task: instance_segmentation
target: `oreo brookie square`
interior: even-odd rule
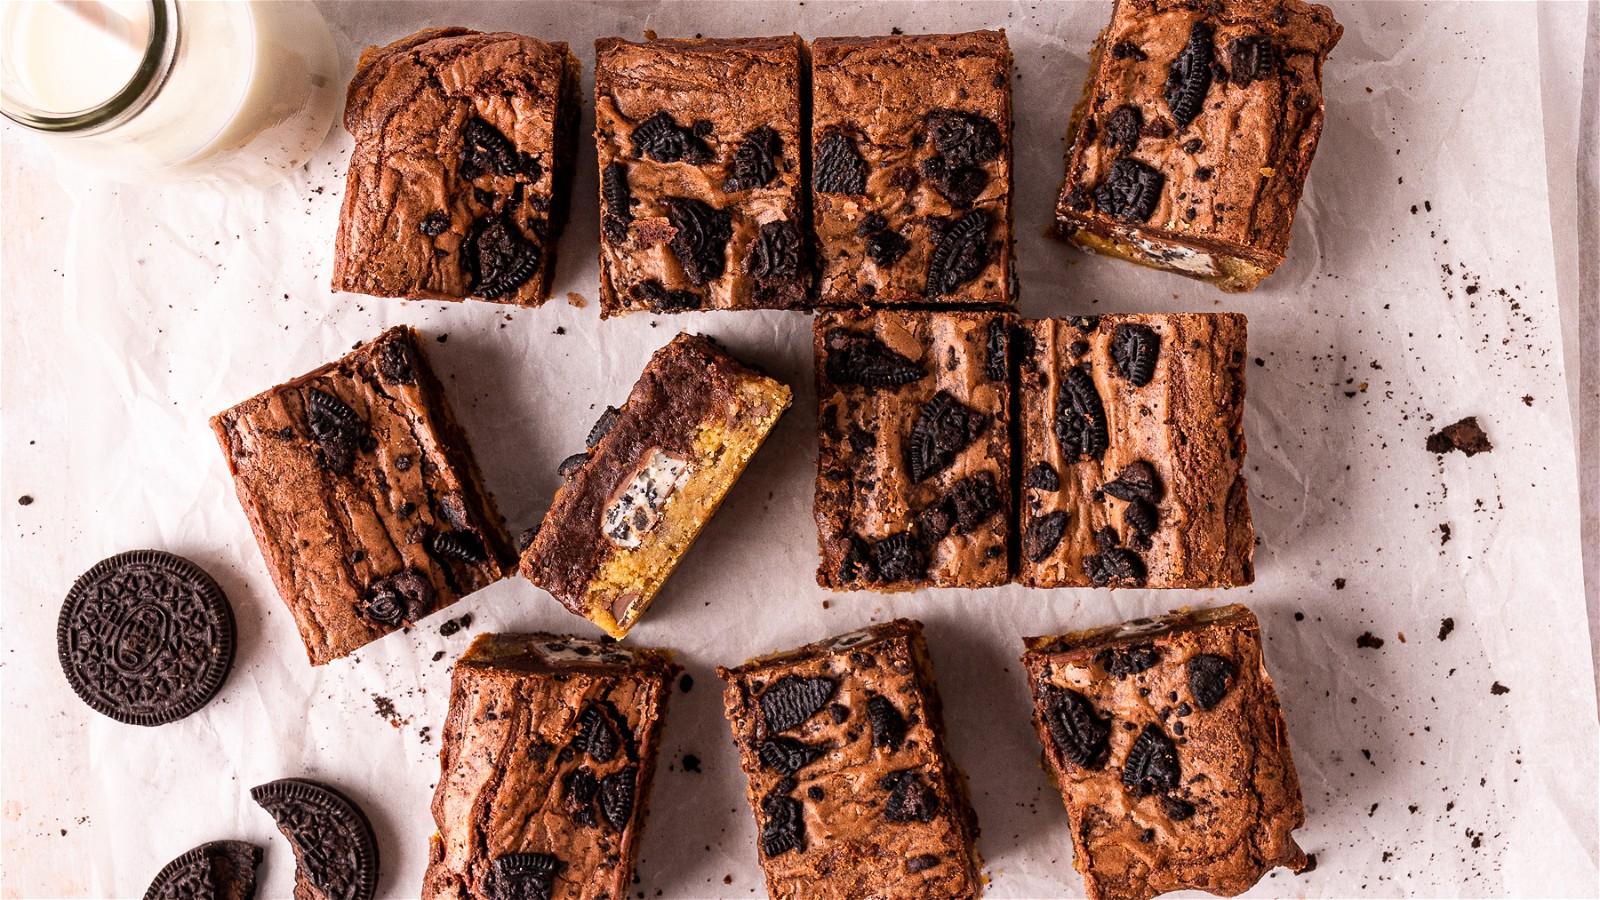
[[[820,262],[819,305],[826,307],[889,306],[1012,307],[1011,102],[1012,56],[1004,30],[948,34],[820,38],[813,42],[812,201]]]
[[[538,633],[481,635],[454,666],[448,715],[442,729],[441,771],[431,807],[437,830],[430,842],[429,859],[420,894],[423,900],[466,900],[470,898],[572,900],[624,900],[632,883],[673,680],[681,670],[666,651]]]
[[[410,327],[390,329],[342,358],[235,406],[211,419],[245,510],[275,584],[294,617],[313,665],[342,657],[391,631],[410,625],[507,575],[516,556],[462,433]]]
[[[981,894],[983,880],[976,842],[979,827],[971,806],[965,775],[946,751],[941,704],[920,622],[898,619],[717,671],[725,682],[724,703],[748,782],[747,797],[758,821],[758,854],[772,898],[876,898],[880,900],[971,899]]]
[[[819,585],[834,590],[905,591],[930,586],[973,588],[1004,584],[1011,577],[1010,524],[1012,518],[1010,349],[1017,317],[1003,312],[882,310],[875,312],[837,311],[819,313],[814,325],[818,412],[818,468],[814,508],[821,560],[817,576]]]
[[[1036,732],[1044,748],[1044,766],[1061,794],[1069,816],[1075,868],[1083,875],[1087,896],[1099,900],[1146,900],[1170,891],[1200,889],[1228,898],[1244,892],[1277,865],[1304,872],[1312,863],[1293,839],[1293,831],[1305,824],[1304,805],[1281,708],[1264,662],[1258,620],[1246,606],[1234,605],[1172,614],[1056,636],[1026,638],[1023,661],[1031,685]]]
[[[809,280],[803,209],[801,95],[806,57],[802,40],[792,37],[721,39],[659,39],[636,43],[613,37],[596,41],[596,131],[602,216],[600,257],[602,315],[610,317],[638,310],[661,312],[731,308],[806,308]]]
[[[578,63],[564,43],[549,43],[523,35],[444,28],[422,31],[387,46],[363,51],[348,91],[344,125],[355,138],[335,249],[334,289],[379,296],[457,300],[468,297],[533,307],[549,299],[557,239],[565,220],[578,111]]]

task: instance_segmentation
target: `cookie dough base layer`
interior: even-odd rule
[[[1069,242],[1088,251],[1129,261],[1142,266],[1175,273],[1213,284],[1225,292],[1238,293],[1250,291],[1275,270],[1277,263],[1261,265],[1240,257],[1201,250],[1181,243],[1164,241],[1158,236],[1131,229],[1121,233],[1105,235],[1075,224],[1063,224],[1061,234]]]
[[[689,461],[690,473],[685,484],[674,492],[663,507],[661,521],[640,547],[632,550],[617,549],[602,566],[589,585],[584,602],[590,612],[586,616],[613,637],[622,638],[644,613],[660,588],[703,529],[790,403],[790,392],[775,382],[763,380],[741,384],[734,405],[749,410],[768,409],[765,415],[747,415],[732,429],[719,424],[702,425],[694,438],[694,458]]]

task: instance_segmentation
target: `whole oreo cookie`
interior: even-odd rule
[[[379,870],[378,850],[373,829],[362,811],[347,797],[330,787],[309,780],[289,778],[251,788],[251,797],[275,818],[280,831],[290,840],[296,859],[295,897],[319,900],[370,900],[375,896]]]
[[[73,584],[58,618],[58,658],[72,688],[93,710],[124,723],[153,726],[181,719],[200,709],[219,691],[231,667],[235,649],[235,627],[231,609],[221,589],[205,571],[182,557],[154,549],[126,552],[97,563]]]
[[[144,895],[143,900],[191,900],[195,898],[214,898],[218,900],[252,900],[256,886],[255,868],[260,864],[263,853],[261,847],[242,841],[226,840],[206,843],[187,852],[167,864],[154,879]]]

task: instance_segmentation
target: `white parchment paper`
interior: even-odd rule
[[[1284,267],[1245,297],[1073,250],[1043,237],[1061,175],[1062,137],[1106,3],[354,3],[325,5],[350,71],[359,48],[440,24],[514,30],[573,43],[590,86],[595,36],[826,34],[1007,28],[1016,57],[1016,216],[1024,314],[1232,309],[1250,316],[1247,466],[1259,539],[1256,585],[1229,592],[945,590],[893,596],[827,594],[814,585],[814,402],[809,316],[771,311],[597,320],[593,148],[586,144],[556,279],[561,299],[538,311],[333,295],[326,286],[350,140],[339,130],[289,183],[259,194],[120,187],[62,168],[10,125],[4,134],[3,654],[3,896],[138,896],[164,862],[206,839],[247,838],[269,846],[262,897],[289,896],[293,857],[247,788],[285,775],[327,779],[361,802],[380,835],[383,896],[415,896],[421,882],[451,661],[483,630],[592,630],[528,583],[512,578],[334,665],[310,669],[236,501],[206,417],[401,322],[416,324],[512,528],[536,523],[558,483],[555,470],[606,404],[620,402],[651,352],[681,328],[707,332],[796,387],[797,401],[630,640],[676,648],[695,685],[674,697],[638,873],[638,897],[760,897],[754,832],[712,668],[901,614],[926,621],[955,756],[970,774],[992,897],[1082,896],[1060,800],[1037,767],[1019,639],[1190,605],[1245,601],[1260,614],[1305,793],[1308,821],[1298,840],[1319,859],[1314,873],[1274,872],[1253,896],[1593,896],[1597,894],[1597,717],[1580,562],[1578,493],[1552,230],[1572,229],[1570,204],[1551,205],[1545,134],[1572,141],[1573,122],[1545,119],[1541,43],[1581,56],[1583,16],[1515,4],[1336,4],[1346,34],[1326,69],[1327,125]],[[55,615],[72,578],[104,556],[147,545],[184,554],[210,569],[229,594],[239,623],[238,663],[217,701],[187,720],[153,729],[120,725],[91,713],[69,692],[52,652]],[[1436,457],[1422,447],[1431,430],[1475,414],[1496,445],[1489,455]],[[471,626],[446,638],[439,626],[470,612]]]

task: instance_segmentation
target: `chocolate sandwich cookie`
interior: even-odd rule
[[[370,900],[375,896],[379,871],[379,857],[375,835],[367,818],[355,803],[334,789],[306,779],[287,778],[252,788],[251,797],[274,817],[281,832],[289,839],[296,858],[295,900]]]
[[[181,719],[199,710],[219,691],[233,663],[236,632],[231,609],[222,590],[206,572],[182,557],[156,550],[137,550],[102,560],[76,581],[69,592],[58,619],[58,658],[72,688],[93,710],[124,723],[153,726]]]
[[[256,870],[264,853],[259,846],[243,841],[225,840],[206,843],[192,849],[167,864],[158,874],[144,894],[144,900],[191,900],[195,898],[214,898],[218,900],[250,900],[256,894]]]

